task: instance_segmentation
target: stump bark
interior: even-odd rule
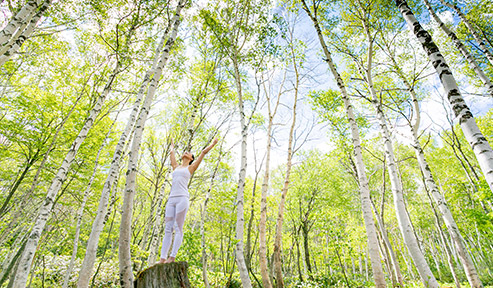
[[[187,272],[188,266],[188,262],[174,262],[176,263],[157,264],[139,272],[134,282],[134,288],[187,288],[191,287],[189,281]]]

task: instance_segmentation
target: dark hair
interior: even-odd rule
[[[189,163],[189,165],[191,165],[195,158],[193,154],[192,155],[192,159]]]

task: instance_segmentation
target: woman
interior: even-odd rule
[[[216,137],[210,145],[203,150],[196,161],[194,163],[194,156],[191,152],[186,152],[181,156],[182,162],[179,166],[175,157],[174,144],[171,140],[171,150],[170,155],[171,165],[173,169],[172,176],[172,182],[170,194],[166,205],[165,216],[165,233],[162,246],[160,263],[169,263],[174,261],[183,239],[183,228],[185,220],[185,217],[189,207],[189,201],[188,184],[192,174],[193,174],[200,164],[207,153],[217,144],[218,141]],[[171,245],[173,229],[175,226],[176,228],[172,251],[168,259],[167,257]]]

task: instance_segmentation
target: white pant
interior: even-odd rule
[[[172,239],[173,230],[175,230],[175,235],[174,239],[173,246],[170,256],[175,258],[183,240],[183,228],[185,220],[185,217],[189,207],[189,201],[188,197],[184,196],[179,197],[170,197],[166,205],[165,216],[165,233],[162,246],[161,253],[161,258],[166,259],[171,245]]]

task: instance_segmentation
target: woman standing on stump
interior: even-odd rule
[[[188,184],[192,174],[194,173],[207,153],[217,144],[218,140],[216,137],[213,142],[202,151],[197,160],[194,163],[194,156],[191,152],[186,152],[181,156],[182,162],[179,166],[175,157],[174,144],[171,140],[171,150],[170,155],[171,165],[173,169],[172,176],[172,182],[171,189],[165,211],[165,233],[162,246],[160,263],[169,263],[174,261],[183,239],[183,228],[187,211],[189,207],[189,201]],[[172,251],[168,259],[167,257],[171,245],[173,229],[175,226],[176,228]]]

